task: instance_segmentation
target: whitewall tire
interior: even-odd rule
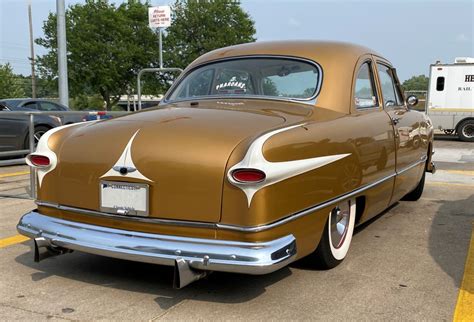
[[[315,265],[327,269],[332,268],[340,264],[346,256],[349,250],[351,243],[355,224],[356,210],[356,204],[355,199],[349,199],[335,205],[329,213],[325,228],[319,244],[313,256]]]

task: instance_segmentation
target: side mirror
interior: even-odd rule
[[[391,107],[396,105],[395,101],[391,100],[387,100],[385,103],[386,108],[387,107]]]
[[[412,95],[408,96],[406,100],[408,107],[413,107],[417,105],[418,103],[418,98],[416,96]]]

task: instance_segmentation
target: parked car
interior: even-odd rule
[[[59,111],[59,112],[70,111],[68,107],[58,103],[49,100],[41,99],[24,99],[4,99],[0,101],[5,105],[12,109],[19,111],[24,110],[35,110],[48,112],[52,112]],[[61,119],[62,124],[70,124],[82,121],[82,115],[58,115]]]
[[[18,115],[10,114],[7,112],[16,111],[33,111],[32,109],[22,108],[21,109],[5,105],[5,99],[0,102],[0,151],[8,151],[28,149],[29,147],[29,115]],[[37,143],[40,137],[52,128],[62,125],[60,118],[56,116],[42,115],[36,115],[34,118],[34,131],[35,143]]]
[[[404,99],[396,72],[389,61],[368,48],[344,43],[301,41],[245,44],[212,51],[195,60],[175,82],[157,108],[101,122],[72,125],[54,130],[41,138],[37,152],[28,156],[28,163],[38,169],[38,209],[25,214],[17,226],[19,233],[34,238],[36,259],[73,250],[131,260],[175,266],[175,287],[182,287],[212,271],[252,274],[266,274],[279,269],[300,258],[310,256],[313,263],[328,268],[338,265],[347,255],[355,226],[367,221],[401,199],[416,200],[422,195],[426,171],[432,172],[433,128],[427,115],[409,109],[415,98]]]
[[[86,122],[91,121],[100,120],[111,119],[113,116],[109,114],[96,115],[92,114],[87,114],[82,117],[82,121]]]

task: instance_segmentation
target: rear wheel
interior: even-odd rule
[[[319,244],[316,250],[312,255],[316,265],[326,269],[332,268],[340,264],[347,255],[351,242],[353,234],[355,222],[356,208],[355,200],[350,199],[342,202],[336,205],[331,211],[327,220],[324,231]]]
[[[474,142],[474,120],[465,120],[460,124],[458,129],[458,133],[460,140],[470,142]]]

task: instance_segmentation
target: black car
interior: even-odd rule
[[[5,100],[0,100],[0,151],[7,151],[29,149],[29,115],[9,115],[8,112],[15,111],[32,111],[36,110],[25,107],[18,108],[16,107],[11,107],[5,104]],[[34,132],[35,142],[37,142],[42,135],[47,131],[52,128],[62,125],[60,117],[51,115],[34,115]]]
[[[13,99],[4,99],[0,101],[4,105],[13,110],[19,111],[24,110],[35,110],[47,112],[53,112],[58,111],[62,112],[71,110],[68,107],[58,103],[48,100],[43,99],[19,98],[15,98]],[[82,115],[57,115],[61,118],[62,124],[65,125],[82,121]]]

